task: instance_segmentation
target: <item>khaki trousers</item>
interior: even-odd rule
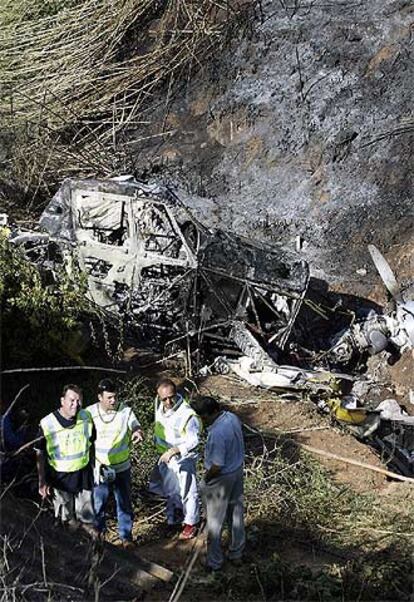
[[[94,521],[94,513],[92,499],[92,491],[82,490],[78,493],[74,494],[65,491],[54,489],[53,491],[54,495],[53,502],[55,513],[55,517],[60,519],[64,522],[71,520],[76,519],[84,523],[92,524]]]

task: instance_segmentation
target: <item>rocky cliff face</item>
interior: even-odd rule
[[[214,223],[261,239],[282,240],[292,246],[297,235],[303,237],[303,256],[311,262],[314,273],[341,287],[351,280],[365,280],[365,291],[378,281],[365,246],[371,241],[384,251],[409,240],[414,218],[412,199],[414,131],[413,99],[414,81],[413,58],[414,2],[398,0],[339,1],[335,0],[268,0],[263,2],[248,39],[216,59],[211,72],[201,73],[169,115],[167,125],[171,133],[164,143],[147,154],[151,161],[161,161],[173,173],[180,173],[181,181],[202,212],[207,212]]]

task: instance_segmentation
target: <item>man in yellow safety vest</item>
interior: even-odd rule
[[[98,402],[87,408],[96,429],[94,485],[93,499],[96,517],[96,525],[99,532],[103,532],[105,528],[105,510],[110,491],[113,490],[116,504],[118,523],[118,532],[124,548],[128,549],[133,547],[132,538],[133,514],[131,499],[130,445],[143,440],[143,433],[139,423],[132,409],[123,403],[117,401],[116,386],[110,379],[102,379],[98,385]]]
[[[94,526],[94,515],[92,499],[93,478],[90,457],[90,450],[93,438],[93,423],[88,413],[81,409],[82,401],[82,391],[77,385],[69,384],[64,387],[60,402],[60,408],[49,414],[41,420],[38,441],[35,447],[36,451],[39,482],[39,493],[43,500],[52,494],[56,518],[60,519],[71,528],[76,528],[80,526],[93,537],[97,537],[98,533]]]
[[[183,523],[183,529],[180,535],[180,539],[190,539],[196,536],[199,519],[199,502],[196,479],[197,448],[199,443],[200,422],[195,412],[177,391],[175,383],[170,379],[164,379],[158,383],[155,413],[154,438],[157,451],[161,454],[158,463],[157,469],[153,474],[149,488],[150,492],[164,495],[167,499],[167,521],[170,526]]]

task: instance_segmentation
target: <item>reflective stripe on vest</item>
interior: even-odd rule
[[[163,453],[169,449],[177,446],[185,442],[186,427],[190,419],[194,416],[198,418],[196,413],[180,395],[182,401],[178,407],[170,414],[167,417],[162,410],[162,402],[160,402],[155,412],[154,439],[156,448],[159,453]]]
[[[95,444],[95,456],[97,461],[104,465],[113,465],[122,463],[128,460],[130,452],[131,433],[128,426],[130,414],[132,410],[124,404],[120,404],[118,408],[115,412],[109,413],[110,419],[102,410],[100,414],[98,408],[94,411],[92,415],[95,425],[97,436]]]
[[[74,472],[87,466],[89,459],[90,440],[92,432],[92,422],[89,415],[84,410],[80,410],[77,415],[76,422],[73,427],[63,427],[53,413],[42,419],[40,423],[46,442],[46,449],[48,458],[48,462],[57,472]]]

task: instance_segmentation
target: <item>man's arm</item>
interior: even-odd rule
[[[144,440],[144,434],[140,424],[131,408],[128,419],[128,426],[131,432],[131,439],[133,443],[137,443]]]
[[[204,478],[205,482],[207,483],[218,476],[226,462],[226,445],[223,436],[219,433],[210,433],[207,441],[206,448],[206,466],[210,466],[206,470]]]
[[[138,427],[133,430],[131,436],[133,443],[137,443],[143,441],[144,439],[144,435],[143,431],[139,425]]]
[[[90,439],[89,456],[89,462],[91,466],[94,466],[95,462],[95,449],[97,436],[96,427],[91,417],[92,427],[91,435]]]
[[[44,451],[38,449],[36,452],[36,463],[37,467],[39,484],[38,489],[40,495],[43,500],[50,495],[51,490],[50,486],[46,482],[46,455]]]
[[[181,455],[182,458],[186,457],[188,454],[198,446],[199,442],[200,423],[197,417],[193,415],[189,420],[186,427],[186,437],[184,443],[169,449],[161,455],[159,462],[163,462],[168,463],[174,455]]]
[[[215,464],[212,464],[210,468],[206,471],[204,478],[205,482],[207,483],[214,478],[215,478],[220,475],[221,469],[222,467]]]

